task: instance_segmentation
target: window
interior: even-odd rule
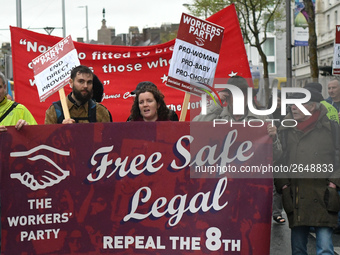
[[[295,54],[294,55],[296,59],[295,60],[295,64],[297,65],[301,64],[299,62],[299,48],[301,47],[294,47]]]
[[[275,52],[275,38],[267,38],[263,45],[263,50],[267,57],[268,65],[268,72],[272,74],[276,73]]]
[[[335,25],[338,25],[338,12],[336,11],[334,12],[335,18],[334,16]]]
[[[328,13],[327,17],[326,26],[327,24],[327,29],[329,32],[330,28],[330,16]]]
[[[268,39],[264,42],[263,47],[263,49],[264,53],[268,56],[275,56],[275,45],[274,38],[266,38]]]
[[[307,63],[309,62],[309,46],[304,46],[306,47],[302,47],[304,48],[304,53],[305,51],[304,55],[305,53],[304,62]]]
[[[275,73],[276,73],[275,70],[275,62],[268,62],[268,72],[272,74]]]
[[[301,53],[300,51],[301,54],[301,64],[304,63],[305,63],[305,53],[306,55],[305,48],[307,47],[304,46],[299,48],[301,49]]]
[[[267,32],[273,33],[275,30],[273,18],[272,20],[268,22],[267,28]],[[264,21],[266,22],[269,18],[269,14],[264,14]]]

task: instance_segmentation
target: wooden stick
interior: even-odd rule
[[[188,104],[190,99],[190,94],[186,92],[185,95],[182,106],[182,109],[179,121],[185,121],[188,108]]]
[[[63,111],[64,115],[65,120],[66,119],[70,119],[70,115],[69,110],[67,106],[66,98],[64,88],[61,88],[59,91],[59,95]]]

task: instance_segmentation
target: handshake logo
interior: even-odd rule
[[[64,151],[45,145],[40,145],[28,151],[16,152],[11,152],[9,157],[28,157],[28,160],[32,161],[43,160],[51,165],[51,169],[44,169],[42,176],[35,176],[28,172],[20,173],[14,173],[10,174],[11,179],[16,179],[20,181],[24,185],[34,191],[41,189],[45,189],[46,187],[50,187],[59,183],[70,175],[70,171],[61,169],[53,160],[48,157],[44,155],[40,154],[34,156],[30,156],[39,151],[46,150],[57,154],[63,156],[70,156],[70,151]],[[52,166],[56,169],[53,171]]]

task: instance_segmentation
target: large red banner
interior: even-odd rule
[[[130,122],[126,123],[103,123],[68,125],[50,125],[26,126],[18,132],[13,126],[0,136],[1,174],[1,213],[2,233],[1,248],[2,254],[188,254],[248,254],[260,255],[269,254],[271,221],[272,178],[252,178],[250,173],[241,178],[235,178],[227,173],[214,178],[190,177],[190,169],[207,155],[201,151],[206,151],[210,160],[219,158],[220,163],[229,158],[229,163],[243,166],[259,164],[264,165],[271,163],[271,142],[264,128],[256,128],[250,133],[245,127],[213,127],[211,123]]]
[[[91,67],[104,85],[104,99],[102,103],[109,109],[115,122],[125,122],[129,116],[133,100],[130,94],[140,81],[152,81],[164,94],[166,104],[180,116],[185,93],[165,85],[175,40],[163,44],[144,47],[137,47],[102,45],[96,45],[74,42],[81,64]],[[16,101],[25,105],[31,112],[39,124],[43,124],[46,109],[55,101],[59,100],[58,94],[53,95],[44,102],[40,103],[32,69],[32,60],[62,39],[62,38],[37,33],[11,26],[11,34],[15,96]],[[215,78],[229,78],[229,74],[236,73],[246,78],[251,78],[249,65],[234,5],[230,5],[207,19],[207,20],[225,28],[217,69],[215,74]],[[198,97],[191,97],[187,120],[199,114],[201,108]],[[70,92],[69,86],[65,86],[66,93]]]

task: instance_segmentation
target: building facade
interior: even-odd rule
[[[315,0],[316,25],[317,43],[319,75],[319,81],[323,86],[323,96],[328,98],[327,85],[332,76],[332,71],[334,48],[335,34],[336,25],[339,25],[340,0]],[[295,87],[303,87],[307,82],[311,81],[310,73],[309,50],[308,45],[303,47],[294,47],[292,51],[293,75],[296,79]]]
[[[179,24],[162,24],[161,27],[151,27],[143,29],[142,33],[139,32],[139,28],[136,26],[129,26],[129,32],[115,35],[115,28],[107,27],[106,23],[105,14],[105,9],[103,9],[103,14],[102,25],[98,32],[98,40],[96,43],[100,44],[111,45],[139,46],[143,46],[154,45],[164,43],[173,39],[176,38],[179,26]],[[95,43],[94,41],[90,43]]]

